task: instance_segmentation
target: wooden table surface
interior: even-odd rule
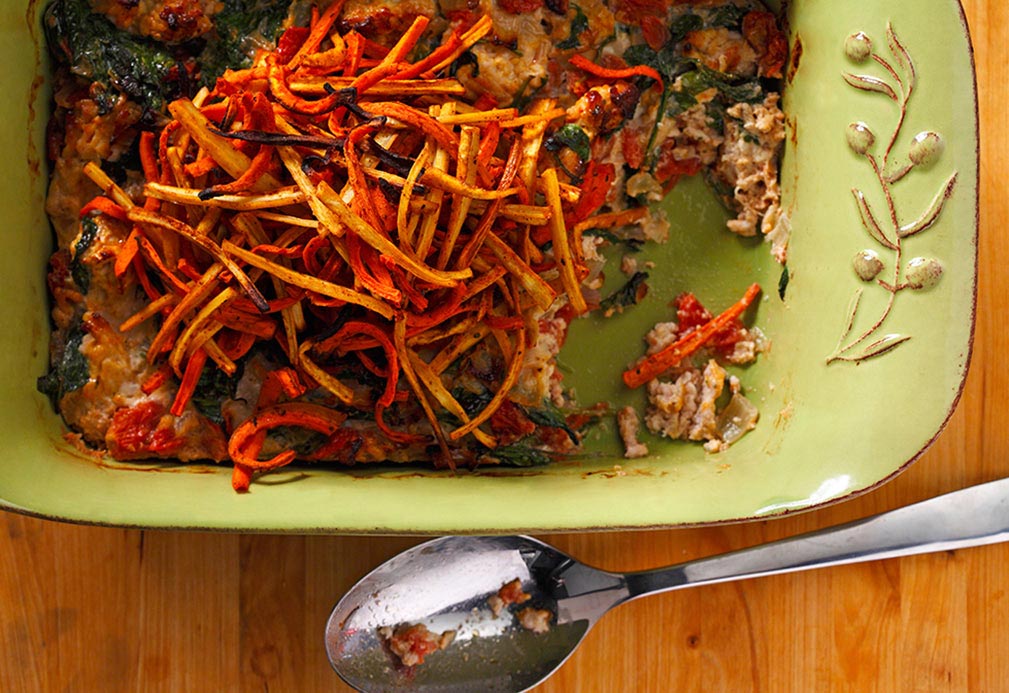
[[[303,692],[348,690],[328,667],[322,640],[323,625],[336,598],[372,567],[418,540],[413,539],[228,535],[126,530],[65,525],[0,513],[0,691],[68,691]],[[980,692],[1009,690],[1009,544],[702,588],[636,601],[605,618],[565,667],[536,691],[913,691],[948,690]],[[973,363],[960,406],[934,447],[902,476],[867,496],[823,510],[769,522],[701,529],[544,537],[582,560],[611,569],[642,569],[751,545],[859,517],[1009,474],[1009,371],[1000,360],[1009,350],[1004,308],[1009,302],[1009,236],[1000,235],[1009,223],[1009,198],[1000,173],[1009,166],[1009,6],[1002,0],[965,0],[977,57],[982,137],[979,306]]]

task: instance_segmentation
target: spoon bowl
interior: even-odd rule
[[[553,547],[529,537],[477,537],[455,536],[431,540],[397,555],[358,582],[333,610],[326,631],[326,649],[333,667],[348,684],[363,691],[401,688],[426,693],[469,690],[522,691],[535,685],[560,667],[581,641],[600,614],[595,610],[570,610],[573,605],[563,603],[573,580],[576,590],[595,587],[604,591],[622,588],[622,577],[585,567]],[[403,667],[379,631],[396,626],[422,624],[435,634],[454,630],[452,645],[429,655],[421,666]],[[504,585],[518,579],[529,600],[494,612],[491,599]],[[516,614],[527,607],[550,612],[549,631],[538,634],[522,626]]]
[[[539,540],[520,536],[457,536],[434,539],[397,555],[363,578],[337,604],[326,627],[326,650],[332,666],[348,684],[361,691],[411,691],[419,693],[470,693],[474,691],[523,691],[535,686],[563,664],[595,623],[609,610],[631,599],[670,590],[801,570],[995,543],[1009,540],[1009,478],[961,490],[857,521],[766,544],[656,570],[622,574],[591,568]],[[432,652],[419,652],[418,662],[408,656],[418,651],[407,636],[422,625],[430,634]],[[516,579],[522,590],[513,590]]]

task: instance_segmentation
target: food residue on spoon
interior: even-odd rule
[[[552,612],[546,609],[539,609],[532,607],[526,607],[516,614],[518,621],[522,627],[537,634],[544,634],[548,632],[550,628],[550,623],[553,616]]]
[[[497,618],[506,607],[515,604],[521,604],[529,600],[531,596],[522,590],[521,581],[518,577],[502,585],[496,594],[490,596],[487,601],[494,616]]]
[[[431,631],[423,623],[409,625],[402,625],[394,628],[386,626],[378,629],[379,636],[403,666],[410,667],[422,664],[427,656],[434,652],[445,649],[455,639],[456,630],[448,630],[438,634]]]

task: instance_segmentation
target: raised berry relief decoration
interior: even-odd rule
[[[848,147],[871,166],[885,203],[883,214],[877,213],[863,189],[853,188],[852,193],[863,228],[879,248],[859,250],[854,256],[853,267],[857,279],[888,294],[880,315],[863,331],[854,330],[866,285],[859,287],[850,302],[842,333],[835,349],[827,358],[827,364],[841,361],[856,363],[888,353],[911,339],[911,335],[888,332],[882,328],[894,307],[898,296],[907,291],[925,291],[937,286],[944,272],[940,260],[928,257],[908,258],[907,241],[934,226],[957,184],[957,171],[952,171],[923,210],[911,220],[898,209],[894,188],[913,171],[926,172],[941,158],[945,142],[938,132],[924,131],[912,137],[903,156],[896,152],[908,112],[908,106],[916,85],[917,73],[911,55],[888,22],[886,30],[886,43],[891,60],[877,52],[870,37],[862,32],[853,33],[845,41],[844,50],[849,60],[857,64],[876,63],[884,73],[882,77],[848,72],[843,73],[844,82],[856,89],[885,96],[897,106],[897,120],[889,137],[882,143],[870,125],[860,121],[851,123],[846,132]]]

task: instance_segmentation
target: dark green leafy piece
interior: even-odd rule
[[[781,300],[784,301],[790,278],[790,273],[787,264],[783,269],[778,281],[778,293]]]
[[[82,323],[78,322],[68,330],[61,357],[58,362],[53,365],[48,373],[37,380],[37,389],[57,402],[65,395],[83,387],[90,379],[90,364],[80,350],[86,332]]]
[[[582,128],[574,124],[567,124],[555,132],[543,145],[548,151],[556,152],[565,147],[571,149],[583,161],[587,161],[590,156],[590,140]]]
[[[589,25],[587,17],[579,6],[575,5],[574,8],[576,13],[571,22],[570,29],[570,33],[568,38],[558,43],[557,47],[562,50],[567,50],[579,47],[581,45],[580,40],[580,35],[589,29]]]
[[[600,302],[600,307],[604,312],[619,311],[624,308],[634,306],[644,298],[647,293],[647,286],[646,281],[649,277],[648,272],[638,272],[634,273],[622,287]]]
[[[713,87],[730,103],[742,102],[753,103],[761,101],[763,97],[762,87],[757,79],[741,79],[712,69],[698,61],[691,61],[695,69],[684,74],[681,79],[682,88],[693,96]]]
[[[221,424],[225,421],[221,409],[222,403],[235,397],[236,389],[241,376],[241,368],[232,377],[219,368],[211,365],[203,369],[193,394],[191,401],[198,411],[213,422]]]
[[[480,393],[475,393],[470,390],[461,387],[457,387],[452,390],[451,394],[462,407],[468,416],[475,416],[485,409],[494,397],[494,393],[487,389]]]
[[[94,242],[98,232],[97,223],[91,217],[85,217],[81,222],[81,232],[75,245],[73,258],[70,264],[70,271],[74,282],[83,294],[87,294],[90,284],[90,271],[83,262],[83,256]]]
[[[545,466],[554,460],[550,453],[520,443],[489,449],[478,457],[485,459],[495,460],[504,466],[523,467]]]
[[[548,400],[545,400],[541,408],[528,408],[524,411],[531,421],[540,426],[562,429],[576,446],[580,442],[577,433],[568,425],[565,413]]]
[[[102,113],[109,112],[121,93],[145,108],[157,111],[168,101],[184,93],[187,87],[187,73],[176,58],[162,45],[119,29],[104,16],[92,12],[86,0],[54,0],[45,11],[44,26],[48,43],[56,61],[67,65],[73,73],[94,82],[100,87],[91,91]]]
[[[471,77],[475,78],[479,76],[480,72],[480,67],[479,62],[475,54],[471,51],[467,50],[449,66],[449,72],[450,76],[455,77],[459,69],[467,65],[472,66]]]
[[[728,4],[715,9],[709,17],[708,24],[712,27],[722,27],[732,29],[737,29],[741,28],[743,19],[750,10],[744,7]]]
[[[208,42],[199,59],[202,68],[201,81],[210,86],[228,68],[236,69],[248,67],[257,48],[275,44],[290,9],[289,3],[267,0],[225,0],[223,9],[214,17],[215,35]]]

